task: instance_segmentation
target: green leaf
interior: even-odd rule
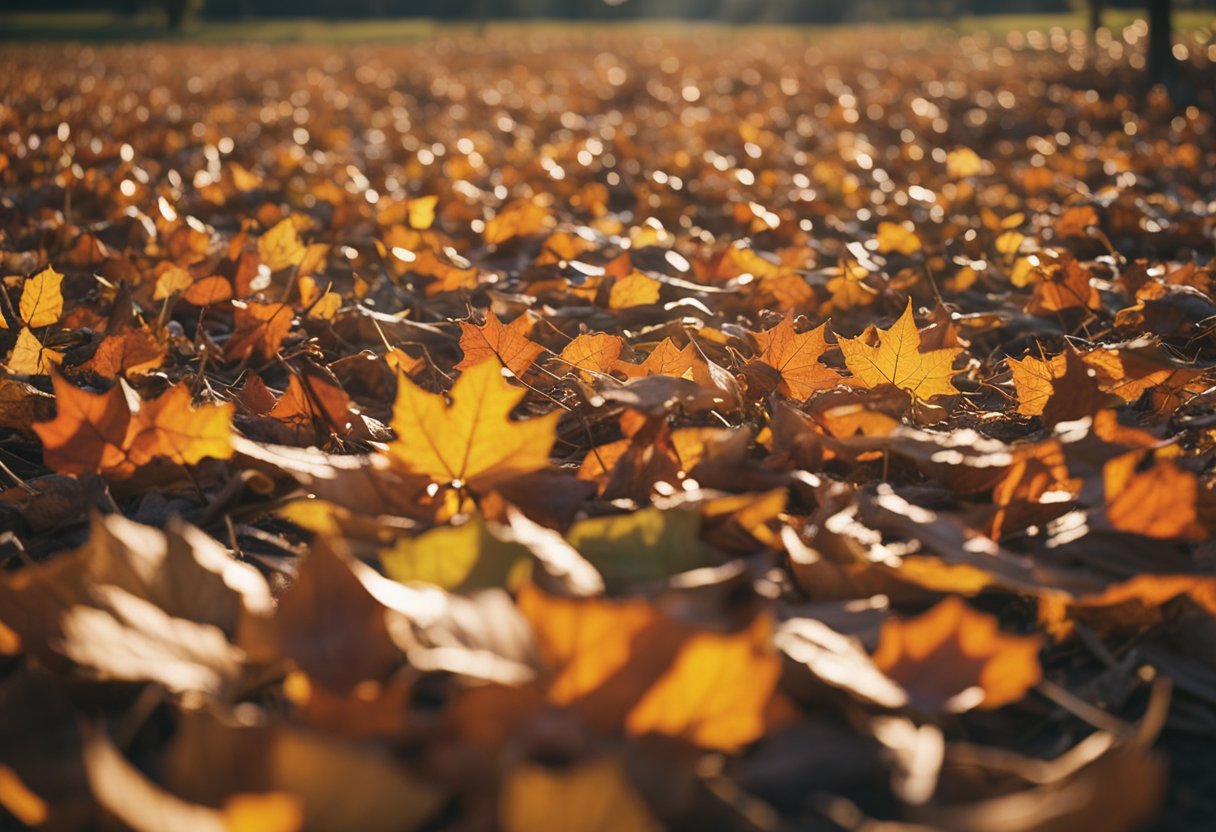
[[[679,573],[721,563],[721,556],[699,538],[701,520],[698,512],[687,509],[661,510],[657,508],[648,508],[632,513],[587,519],[575,523],[567,534],[567,539],[603,576],[609,592],[630,588],[641,583],[663,580]]]
[[[389,577],[400,582],[425,582],[453,592],[469,592],[494,587],[504,588],[514,586],[525,575],[530,563],[529,550],[517,542],[500,540],[488,527],[481,515],[474,515],[460,525],[437,527],[414,538],[403,539],[380,553],[381,564]]]

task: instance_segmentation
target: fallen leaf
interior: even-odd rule
[[[1043,674],[1037,657],[1043,641],[1037,636],[1010,636],[999,631],[996,617],[973,610],[956,596],[950,596],[920,616],[909,619],[892,619],[883,625],[874,659],[876,666],[907,690],[913,704],[925,710],[955,712],[978,707],[993,709],[1020,700],[1040,679]]]
[[[904,312],[890,329],[878,331],[878,347],[869,346],[862,338],[841,338],[839,344],[847,366],[859,382],[869,388],[886,383],[907,390],[919,398],[926,399],[940,395],[954,395],[959,393],[950,380],[954,372],[952,366],[956,357],[962,352],[961,347],[920,352],[920,335],[915,327],[911,301],[909,301]]]
[[[467,322],[460,323],[462,333],[460,343],[464,357],[454,368],[458,370],[464,370],[485,362],[501,364],[517,376],[523,376],[545,349],[527,337],[531,329],[531,323],[526,314],[518,317],[505,327],[492,310],[487,314],[485,324],[479,327]]]
[[[512,420],[509,413],[524,399],[525,391],[510,386],[502,375],[502,367],[497,360],[487,360],[473,366],[464,372],[452,388],[450,407],[441,395],[426,392],[404,377],[399,378],[399,389],[393,409],[392,426],[398,438],[389,445],[389,453],[410,470],[442,484],[461,483],[480,493],[497,481],[547,467],[559,413],[523,420]]]
[[[64,276],[48,266],[24,284],[18,311],[22,319],[29,328],[38,328],[51,325],[58,322],[63,313],[64,303],[61,286]]]
[[[818,360],[826,349],[825,333],[826,323],[805,333],[795,333],[791,315],[787,314],[775,328],[755,334],[761,350],[758,359],[778,371],[781,377],[780,391],[798,400],[804,400],[816,391],[833,387],[842,379]]]

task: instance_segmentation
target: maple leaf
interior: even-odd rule
[[[684,738],[702,747],[732,750],[756,739],[764,732],[763,711],[775,689],[781,665],[772,644],[773,622],[769,616],[760,613],[742,631],[724,633],[698,630],[668,617],[647,600],[569,599],[552,596],[527,583],[520,589],[519,608],[534,628],[541,653],[557,673],[547,695],[556,704],[577,706],[592,725],[610,731],[622,725],[632,735],[655,733]]]
[[[525,237],[541,233],[553,225],[553,217],[548,209],[530,200],[520,200],[504,207],[491,219],[486,222],[483,236],[486,243],[493,245],[501,244],[517,237]]]
[[[190,305],[203,307],[230,300],[233,296],[232,286],[228,279],[218,275],[203,278],[193,283],[182,292],[181,299]]]
[[[61,353],[43,346],[42,344],[29,328],[22,327],[13,348],[6,360],[5,365],[9,372],[16,374],[31,375],[45,375],[51,373],[53,367],[59,364],[63,357]]]
[[[816,391],[834,387],[841,380],[839,375],[819,362],[820,357],[826,349],[825,335],[827,323],[807,332],[795,333],[791,314],[787,314],[774,328],[754,334],[762,351],[757,359],[778,371],[781,376],[780,391],[796,399],[804,400]]]
[[[466,482],[477,493],[500,480],[545,468],[549,465],[549,452],[556,439],[555,429],[560,412],[517,422],[509,414],[525,396],[526,391],[511,387],[502,376],[502,365],[495,359],[476,364],[463,373],[452,388],[450,407],[442,395],[425,392],[406,377],[400,377],[391,425],[399,437],[389,445],[389,453],[411,471],[428,476],[438,483]]]
[[[862,337],[852,339],[842,338],[839,343],[846,365],[857,380],[867,387],[890,384],[905,390],[922,399],[940,395],[954,395],[959,393],[950,380],[953,374],[952,365],[956,357],[962,352],[962,348],[950,348],[920,352],[921,339],[914,322],[912,304],[909,300],[904,313],[888,330],[878,330],[878,347],[869,346]]]
[[[1069,258],[1062,263],[1053,263],[1043,267],[1041,277],[1035,285],[1034,294],[1026,310],[1035,315],[1050,315],[1071,309],[1101,309],[1101,301],[1098,291],[1091,283],[1089,272],[1075,259]]]
[[[1042,673],[1038,658],[1042,640],[1039,636],[1008,636],[999,630],[996,617],[974,610],[956,596],[949,596],[922,615],[909,619],[890,619],[883,625],[873,658],[877,666],[906,689],[914,704],[928,710],[961,711],[977,706],[987,709],[997,708],[1020,699],[1040,680]]]
[[[146,330],[140,329],[105,337],[98,346],[92,357],[81,365],[82,370],[95,373],[103,377],[112,379],[124,374],[145,374],[157,368],[163,363],[167,353],[167,347]]]
[[[587,373],[607,373],[615,369],[624,346],[624,342],[619,336],[602,333],[580,334],[561,351],[559,358],[565,363]]]
[[[103,393],[93,393],[76,387],[59,374],[52,376],[56,402],[56,416],[52,421],[37,423],[33,427],[43,446],[43,459],[48,467],[62,473],[82,474],[124,468],[127,464],[125,447],[131,416],[130,396],[135,394],[120,383]]]
[[[517,376],[522,376],[532,365],[544,350],[542,346],[530,340],[527,336],[531,329],[531,323],[526,314],[520,316],[505,327],[492,310],[487,313],[485,325],[479,327],[467,322],[460,322],[462,332],[460,342],[464,357],[454,368],[462,371],[490,360],[496,360]]]
[[[145,402],[123,381],[103,393],[93,393],[76,387],[57,374],[53,379],[56,396],[57,413],[54,420],[35,424],[34,429],[43,443],[45,464],[58,472],[80,474],[97,472],[128,476],[141,466],[157,458],[167,458],[179,464],[194,464],[207,457],[226,458],[232,455],[230,440],[233,405],[227,404],[192,407],[189,386],[179,384],[155,400]]]
[[[291,329],[294,317],[291,308],[286,304],[269,304],[253,302],[235,302],[235,319],[233,335],[225,346],[225,356],[230,359],[245,359],[255,352],[263,358],[272,358],[277,354],[283,340]]]
[[[193,465],[208,457],[223,459],[231,456],[231,422],[235,407],[232,403],[210,404],[195,408],[192,404],[192,394],[187,384],[178,384],[154,400],[142,402],[134,414],[129,435],[124,440],[130,464],[140,466],[157,458],[166,458],[180,465]]]
[[[1168,459],[1157,459],[1146,471],[1136,471],[1144,452],[1131,452],[1110,460],[1103,466],[1103,482],[1107,502],[1106,513],[1111,525],[1120,530],[1153,538],[1201,540],[1207,536],[1198,521],[1196,506],[1198,483],[1196,476]]]

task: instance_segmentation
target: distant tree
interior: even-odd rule
[[[1172,0],[1150,0],[1148,7],[1149,37],[1147,61],[1147,71],[1149,82],[1170,84],[1175,78],[1177,68],[1173,53],[1172,12]]]

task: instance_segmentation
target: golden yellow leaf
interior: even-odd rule
[[[61,286],[64,276],[49,266],[25,283],[19,306],[19,315],[30,328],[37,328],[57,323],[62,315],[64,303]]]
[[[434,222],[436,205],[439,197],[433,194],[412,199],[407,202],[408,224],[412,229],[423,230],[429,229]]]
[[[299,264],[305,256],[305,249],[299,237],[295,223],[289,218],[284,218],[258,239],[258,254],[263,264],[273,271],[277,271]]]
[[[607,373],[614,369],[625,344],[620,336],[601,333],[579,335],[562,350],[559,358],[567,364],[580,370],[595,373]]]
[[[639,272],[634,272],[629,275],[617,281],[613,284],[609,294],[609,308],[616,310],[637,306],[654,304],[659,300],[662,283]]]
[[[764,710],[774,691],[780,674],[780,663],[773,646],[773,623],[769,615],[757,615],[750,627],[735,633],[700,632],[689,638],[666,673],[646,691],[629,712],[626,722],[627,732],[637,735],[656,733],[683,738],[701,747],[729,750],[738,748],[760,737],[765,729]]]
[[[866,344],[863,338],[840,339],[839,344],[847,366],[857,380],[867,387],[890,384],[908,391],[920,398],[927,399],[939,395],[954,395],[958,392],[951,382],[953,361],[962,352],[962,348],[950,348],[920,352],[920,335],[915,325],[910,299],[904,312],[889,330],[878,330],[879,345],[875,347]]]
[[[157,278],[154,293],[154,300],[164,300],[188,289],[193,284],[193,278],[187,270],[173,264],[167,264]]]
[[[879,224],[877,230],[878,250],[882,253],[895,253],[903,255],[910,255],[922,250],[922,242],[916,232],[898,223],[884,221]]]
[[[500,480],[545,468],[549,463],[549,452],[556,438],[557,412],[526,420],[512,420],[509,415],[525,396],[525,391],[510,386],[502,375],[502,367],[497,360],[486,360],[466,370],[452,387],[450,407],[442,395],[426,392],[404,377],[399,378],[392,423],[398,438],[389,445],[389,452],[408,469],[440,483],[465,482],[476,492]]]
[[[1198,520],[1196,505],[1199,485],[1196,475],[1168,459],[1157,459],[1147,470],[1137,471],[1143,452],[1137,451],[1114,457],[1103,466],[1103,476],[1107,517],[1116,529],[1134,534],[1166,540],[1174,539],[1203,540],[1207,535]]]
[[[486,243],[493,245],[501,244],[517,237],[526,237],[541,233],[554,225],[554,220],[549,209],[529,200],[520,200],[506,206],[486,223],[483,236]]]
[[[966,147],[959,147],[949,152],[946,157],[947,175],[953,179],[962,179],[980,174],[983,169],[983,161],[974,150]]]
[[[1041,415],[1047,402],[1053,393],[1055,380],[1065,373],[1065,357],[1059,354],[1046,361],[1029,355],[1022,359],[1007,359],[1017,394],[1019,404],[1017,409],[1020,414],[1027,416]]]
[[[15,374],[30,375],[42,375],[49,374],[54,366],[58,365],[62,359],[62,354],[43,346],[29,328],[22,328],[11,352],[6,360],[5,365],[8,371]]]

